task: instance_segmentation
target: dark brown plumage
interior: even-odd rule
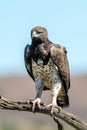
[[[31,30],[31,35],[32,41],[31,45],[27,45],[25,48],[24,57],[25,61],[25,65],[28,72],[31,77],[34,81],[36,85],[36,89],[37,93],[36,98],[33,102],[33,111],[37,103],[40,108],[40,100],[37,99],[40,99],[43,89],[48,89],[52,90],[52,108],[57,104],[62,107],[69,105],[68,95],[67,94],[70,87],[70,73],[69,66],[67,58],[67,53],[66,48],[58,44],[53,44],[48,38],[48,34],[46,29],[42,27],[37,26]]]

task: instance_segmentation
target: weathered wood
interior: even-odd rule
[[[75,115],[67,112],[62,109],[59,107],[59,108],[54,110],[53,116],[52,116],[57,123],[61,130],[62,130],[62,127],[58,120],[59,117],[61,119],[70,125],[71,126],[79,130],[87,130],[87,124]],[[15,101],[10,101],[2,97],[0,97],[0,109],[15,110],[21,111],[25,111],[32,112],[32,102],[30,101],[29,103],[25,102]],[[50,113],[51,110],[46,107],[46,104],[42,103],[41,104],[41,108],[40,110],[37,106],[35,109],[35,113],[36,112],[44,114],[50,115],[51,111]]]

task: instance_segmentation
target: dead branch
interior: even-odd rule
[[[54,118],[55,122],[57,122],[58,126],[59,126],[61,127],[60,129],[62,130],[62,126],[61,125],[58,120],[59,117],[61,119],[67,123],[71,126],[79,130],[87,130],[87,124],[75,115],[67,112],[60,108],[57,109],[55,109],[52,117]],[[6,99],[5,99],[2,97],[0,97],[0,109],[15,110],[21,111],[25,111],[32,112],[32,105],[31,100],[29,103],[25,102],[15,101],[10,101]],[[40,110],[37,106],[35,109],[35,113],[36,112],[44,114],[50,115],[50,109],[49,109],[45,106],[47,105],[42,103],[41,105],[41,109]]]

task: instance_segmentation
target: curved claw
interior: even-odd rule
[[[56,109],[61,108],[59,106],[52,104],[47,105],[46,107],[51,109],[51,115],[53,115],[54,109],[54,108],[58,108]]]
[[[40,110],[40,106],[41,100],[40,98],[37,98],[31,102],[33,103],[32,107],[32,110],[34,113],[35,109],[36,104],[39,108]]]

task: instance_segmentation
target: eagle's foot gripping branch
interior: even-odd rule
[[[39,98],[34,99],[36,100],[31,100],[27,101],[27,103],[31,103],[32,104],[32,108],[33,114],[35,111],[35,107],[37,106],[40,110],[41,108],[40,103],[41,105],[41,99]]]

